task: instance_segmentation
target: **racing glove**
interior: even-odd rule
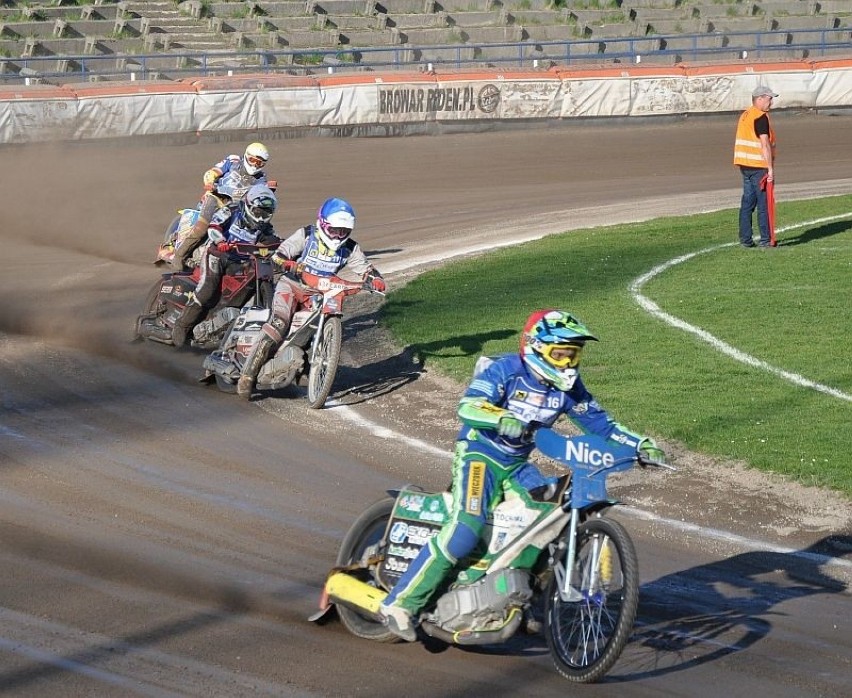
[[[497,425],[497,433],[502,436],[509,438],[517,438],[521,436],[525,428],[525,424],[510,414],[506,414],[501,416]]]
[[[380,273],[373,268],[367,275],[365,279],[366,284],[368,284],[371,290],[382,293],[386,290],[387,286]]]
[[[215,246],[217,251],[221,253],[225,253],[229,252],[232,248],[230,243],[223,241],[219,241],[221,242],[217,242]]]
[[[664,464],[666,460],[665,454],[662,449],[657,446],[653,439],[646,437],[640,443],[638,451],[643,459]]]
[[[291,272],[297,268],[297,262],[281,255],[276,251],[271,258],[272,262],[286,272]]]

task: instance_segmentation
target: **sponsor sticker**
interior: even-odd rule
[[[467,489],[465,499],[465,512],[476,515],[480,513],[482,509],[482,496],[484,491],[486,463],[480,461],[471,461]]]
[[[397,521],[393,525],[389,534],[389,538],[392,543],[399,544],[405,541],[407,533],[408,527],[406,523]]]
[[[477,105],[482,112],[489,114],[495,112],[500,102],[500,91],[498,87],[492,84],[489,84],[482,87],[477,97]]]

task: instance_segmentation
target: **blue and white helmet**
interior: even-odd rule
[[[568,391],[573,387],[578,375],[578,367],[585,341],[598,341],[581,322],[569,313],[559,310],[539,310],[530,315],[524,327],[521,337],[520,354],[527,367],[543,382],[563,391]]]
[[[325,201],[318,211],[317,228],[318,237],[331,251],[336,252],[351,234],[355,224],[355,211],[347,201],[335,197]]]

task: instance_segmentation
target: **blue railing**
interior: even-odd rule
[[[468,43],[422,46],[360,47],[325,49],[258,50],[208,53],[200,52],[177,52],[142,54],[55,55],[0,59],[4,66],[0,81],[8,84],[34,81],[63,82],[86,81],[96,76],[100,79],[139,79],[254,73],[285,73],[300,75],[353,70],[395,69],[400,70],[423,69],[428,66],[457,68],[480,66],[531,68],[550,62],[577,66],[594,62],[639,63],[645,61],[674,63],[694,61],[743,59],[810,58],[844,55],[852,57],[852,27],[842,28],[643,36],[590,39],[571,41],[535,41],[479,44]]]

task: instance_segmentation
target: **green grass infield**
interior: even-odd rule
[[[832,488],[852,498],[852,461],[848,454],[852,423],[852,298],[852,196],[779,203],[777,214],[777,249],[743,249],[737,243],[737,210],[569,232],[453,263],[420,276],[389,295],[383,311],[383,322],[403,346],[410,347],[428,366],[467,384],[477,356],[517,350],[520,329],[531,310],[548,307],[566,308],[580,318],[601,340],[586,347],[581,371],[588,387],[617,420],[644,433],[678,441],[691,449],[778,473],[804,484]]]

